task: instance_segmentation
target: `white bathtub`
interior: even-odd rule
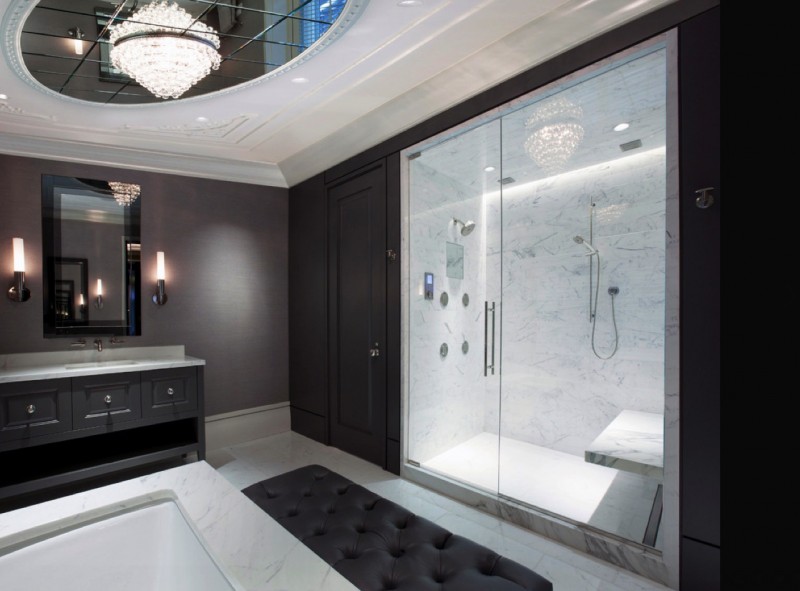
[[[109,508],[93,511],[85,516],[27,532],[27,536],[21,536],[15,543],[0,550],[1,587],[5,591],[114,591],[118,590],[145,591],[240,591],[244,588],[235,581],[214,556],[174,498],[151,499],[117,512]]]

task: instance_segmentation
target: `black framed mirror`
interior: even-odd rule
[[[141,334],[140,198],[138,185],[117,183],[109,181],[51,175],[42,175],[42,221],[43,227],[44,337],[75,336],[136,336]]]

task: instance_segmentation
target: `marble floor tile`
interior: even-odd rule
[[[240,489],[266,478],[310,464],[320,464],[348,478],[457,534],[464,536],[524,565],[552,581],[556,591],[669,591],[665,587],[493,516],[387,472],[374,465],[332,447],[325,446],[293,432],[287,432],[239,445],[207,452],[207,461],[235,486]]]

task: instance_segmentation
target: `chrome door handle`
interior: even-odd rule
[[[485,332],[484,335],[484,376],[488,376],[490,369],[493,376],[495,373],[495,313],[496,307],[494,301],[489,307],[489,302],[485,300],[484,323]],[[491,358],[489,358],[489,312],[492,318],[491,329]]]
[[[106,404],[110,404],[112,402],[112,398],[110,395],[106,395],[103,400]]]
[[[369,354],[371,358],[375,358],[380,356],[380,352],[379,343],[375,342],[373,346],[374,347],[369,350]]]

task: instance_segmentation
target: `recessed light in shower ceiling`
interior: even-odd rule
[[[115,18],[118,3],[93,0],[42,0],[30,10],[24,10],[31,0],[13,0],[7,14],[19,16],[7,20],[2,34],[7,38],[19,36],[21,53],[11,57],[18,75],[44,92],[73,100],[116,105],[160,103],[173,99],[160,99],[111,65],[108,26],[125,22],[149,1],[126,0]],[[221,65],[184,93],[178,101],[258,83],[290,71],[326,47],[349,27],[366,4],[368,0],[313,0],[301,3],[285,3],[285,11],[270,0],[224,0],[178,0],[178,4],[198,21],[214,29],[219,34]],[[75,35],[70,36],[69,30],[81,30],[82,54],[76,55]]]

